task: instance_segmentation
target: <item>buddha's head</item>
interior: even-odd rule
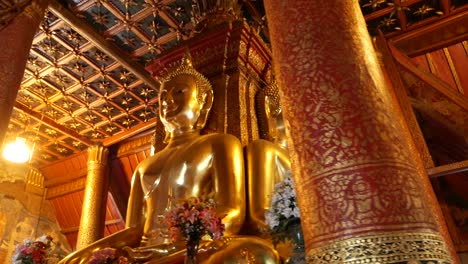
[[[264,104],[265,110],[268,126],[268,139],[280,145],[285,148],[287,148],[287,142],[285,126],[282,111],[281,105],[279,97],[278,88],[275,80],[265,90],[265,99]]]
[[[186,54],[182,61],[181,65],[174,71],[169,73],[161,87],[159,98],[159,102],[160,118],[166,129],[166,131],[172,134],[177,134],[200,129],[204,126],[207,120],[209,112],[213,103],[213,93],[211,85],[208,80],[200,73],[194,69],[192,63],[190,55]]]

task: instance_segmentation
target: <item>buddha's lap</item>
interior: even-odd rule
[[[280,259],[271,242],[257,237],[247,236],[243,236],[241,237],[230,237],[223,240],[224,242],[209,242],[201,245],[197,258],[200,264],[212,264],[249,263],[258,263],[271,264],[280,263]],[[151,260],[146,264],[184,263],[184,259],[185,253],[182,254],[178,253],[158,259]],[[210,245],[212,243],[215,245]]]

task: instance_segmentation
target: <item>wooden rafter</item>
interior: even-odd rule
[[[390,42],[403,53],[407,56],[411,57],[427,53],[468,39],[468,9],[446,17],[430,25],[413,30],[390,39]]]
[[[401,66],[410,71],[421,80],[429,85],[445,96],[446,98],[466,111],[468,111],[468,100],[460,93],[456,92],[452,89],[444,82],[432,76],[428,73],[414,66],[410,59],[403,54],[399,49],[390,43],[389,47],[392,54],[395,59]]]
[[[468,160],[464,160],[464,161],[457,162],[432,168],[428,169],[428,174],[431,178],[435,178],[443,176],[445,176],[462,172],[468,172]]]

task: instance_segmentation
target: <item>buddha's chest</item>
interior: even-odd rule
[[[170,152],[166,153],[160,153],[156,162],[157,166],[150,166],[142,178],[143,188],[146,194],[152,193],[153,198],[159,197],[158,199],[165,198],[162,196],[177,198],[186,198],[195,196],[199,196],[209,189],[211,185],[213,154],[206,153],[201,149],[193,149],[174,149]]]

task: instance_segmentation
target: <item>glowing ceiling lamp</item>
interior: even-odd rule
[[[21,137],[17,137],[16,140],[5,145],[3,152],[3,157],[7,160],[16,163],[23,163],[29,161],[31,156],[31,149],[26,143],[26,139]]]

